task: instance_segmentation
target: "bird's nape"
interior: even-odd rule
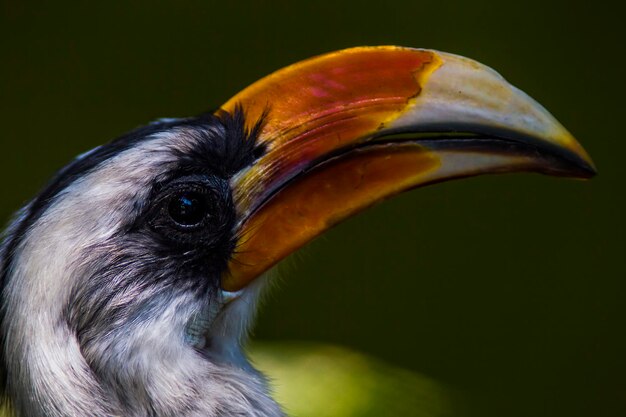
[[[580,145],[547,111],[492,70],[469,59],[434,51],[394,47],[354,48],[313,58],[279,71],[243,90],[215,113],[186,119],[165,119],[139,129],[75,159],[20,213],[6,231],[1,251],[2,309],[2,358],[6,397],[18,416],[212,416],[225,415],[282,416],[280,407],[271,399],[264,377],[251,366],[241,348],[266,281],[264,273],[279,261],[333,225],[388,197],[423,185],[480,174],[523,171],[584,178],[594,175],[593,163]]]

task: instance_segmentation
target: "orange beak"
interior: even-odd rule
[[[588,178],[596,174],[593,162],[576,140],[541,106],[488,67],[466,58],[434,51],[385,46],[353,48],[316,57],[282,69],[253,84],[228,101],[221,109],[232,112],[238,105],[244,109],[250,129],[261,118],[265,119],[259,140],[266,145],[266,153],[231,181],[239,217],[237,249],[222,280],[223,290],[237,292],[286,256],[337,223],[386,198],[419,186],[451,179],[490,173],[529,171],[561,176]]]

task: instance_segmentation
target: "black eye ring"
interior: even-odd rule
[[[168,241],[187,247],[191,246],[212,247],[230,238],[236,217],[229,182],[219,177],[209,176],[191,175],[177,178],[167,184],[158,186],[147,213],[147,223],[152,230]]]
[[[167,206],[167,211],[170,218],[175,224],[182,228],[195,228],[203,225],[210,213],[210,206],[206,194],[193,190],[183,190],[172,195]]]

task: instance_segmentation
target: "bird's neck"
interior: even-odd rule
[[[232,303],[212,321],[210,332],[212,336],[205,346],[197,346],[197,341],[189,341],[189,328],[206,309],[200,302],[192,302],[182,294],[157,301],[149,314],[137,316],[122,323],[111,317],[112,326],[104,333],[90,333],[85,337],[79,337],[67,317],[67,303],[58,303],[66,290],[62,285],[42,291],[37,284],[43,279],[18,268],[13,271],[6,289],[12,295],[6,298],[4,332],[7,379],[7,395],[16,415],[34,417],[88,416],[96,417],[116,415],[133,416],[176,416],[180,417],[245,416],[273,417],[282,415],[279,407],[269,396],[264,378],[251,367],[241,351],[239,339],[246,330],[233,327],[227,323],[240,323],[244,326],[249,317],[251,299],[243,298]],[[64,280],[60,273],[59,282]]]

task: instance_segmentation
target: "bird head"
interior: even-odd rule
[[[279,70],[235,95],[216,112],[183,119],[162,119],[79,156],[59,173],[16,217],[6,232],[1,254],[3,364],[7,397],[18,415],[39,416],[173,415],[180,416],[244,415],[281,416],[280,408],[270,399],[264,378],[249,364],[241,347],[272,266],[332,226],[374,204],[406,190],[451,179],[493,173],[524,171],[587,179],[595,173],[592,161],[575,139],[544,108],[488,67],[466,58],[435,51],[395,47],[363,47],[319,56]]]

